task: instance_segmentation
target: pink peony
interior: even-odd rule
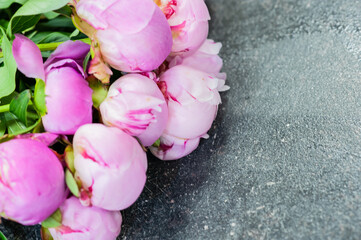
[[[80,0],[76,5],[76,11],[79,17],[84,20],[93,27],[97,31],[91,30],[86,33],[98,42],[102,56],[107,63],[114,68],[122,71],[129,72],[151,71],[159,67],[169,54],[172,46],[172,38],[171,31],[166,19],[158,7],[150,0]]]
[[[160,7],[168,20],[168,22],[171,27],[173,39],[172,55],[188,55],[196,51],[203,43],[206,39],[208,34],[208,20],[210,20],[210,16],[206,5],[203,0],[154,0],[156,4]]]
[[[45,82],[45,87],[47,114],[42,117],[43,124],[46,131],[57,134],[73,134],[81,125],[92,122],[92,91],[88,85],[88,83],[85,79],[85,74],[82,68],[83,61],[90,48],[89,45],[79,41],[74,42],[68,41],[60,45],[52,54],[43,65],[39,48],[30,40],[22,35],[17,34],[13,44],[13,53],[19,69],[27,76],[43,79]],[[30,68],[28,62],[35,62],[36,66]]]
[[[122,217],[120,211],[109,211],[95,207],[84,207],[76,197],[71,197],[64,202],[60,207],[60,211],[62,215],[62,225],[55,228],[49,228],[49,232],[55,240],[115,240],[119,234],[121,229]]]
[[[0,145],[0,215],[5,218],[18,222],[24,225],[33,225],[41,222],[50,216],[60,205],[64,201],[66,196],[63,167],[54,153],[44,144],[35,140],[25,139],[15,139],[1,144]]]
[[[101,124],[88,124],[81,126],[75,134],[73,142],[74,152],[75,177],[80,181],[82,186],[81,193],[81,199],[84,205],[91,205],[109,210],[120,210],[129,207],[139,196],[142,191],[146,180],[147,160],[145,153],[135,138],[114,127],[107,127]]]
[[[207,132],[210,128],[217,112],[218,105],[221,101],[220,96],[217,90],[219,80],[213,76],[204,72],[185,66],[180,65],[172,68],[163,73],[160,79],[166,87],[166,96],[168,99],[168,108],[169,114],[167,126],[161,138],[160,147],[150,147],[153,154],[159,158],[165,160],[173,160],[185,156],[194,150],[198,146],[199,138],[207,136]],[[167,154],[166,151],[177,151],[177,153]]]
[[[168,111],[166,102],[162,93],[155,82],[147,77],[139,74],[129,74],[122,77],[113,83],[110,88],[107,97],[100,106],[103,121],[106,125],[116,127],[133,136],[137,136],[144,146],[150,146],[160,137],[166,125],[168,117]]]

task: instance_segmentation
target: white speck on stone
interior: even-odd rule
[[[232,230],[230,233],[231,236],[234,236],[235,234]]]
[[[231,226],[234,227],[236,226],[236,223],[231,223]]]
[[[208,225],[205,225],[204,228],[204,230],[208,230],[209,229]]]
[[[267,182],[266,184],[267,186],[271,186],[277,184],[274,182]]]
[[[265,206],[259,206],[261,207],[257,207],[256,210],[261,210],[265,208]]]

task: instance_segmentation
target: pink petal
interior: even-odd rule
[[[37,45],[25,36],[19,34],[15,34],[15,38],[13,42],[12,51],[19,70],[25,75],[30,78],[36,78],[45,79],[45,75],[44,71],[43,62],[40,50]]]

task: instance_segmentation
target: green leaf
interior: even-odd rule
[[[0,19],[0,27],[1,25],[4,29],[7,28],[9,21],[8,21],[4,19]]]
[[[4,115],[7,127],[8,133],[8,134],[12,135],[16,135],[22,133],[26,128],[26,126],[13,114],[9,112],[5,112]]]
[[[59,16],[60,14],[53,11],[48,12],[44,13],[44,16],[48,19],[50,20],[55,18]]]
[[[3,113],[1,113],[0,116],[0,137],[1,137],[5,134],[6,128],[6,121]]]
[[[3,35],[1,47],[4,55],[4,66],[0,68],[0,98],[1,98],[10,94],[15,90],[15,78],[17,66],[14,58],[12,54],[12,46],[5,33],[4,29],[1,26],[0,29]]]
[[[44,116],[45,115],[47,111],[46,107],[45,94],[45,83],[44,81],[40,79],[36,79],[36,83],[34,93],[34,104],[36,108],[40,115],[40,116]]]
[[[9,95],[0,99],[0,104],[3,105],[10,104],[10,103],[14,97],[15,97],[19,94],[16,92],[14,92]]]
[[[25,90],[22,92],[11,101],[10,106],[10,112],[14,114],[21,122],[27,126],[27,111],[31,96],[31,94],[30,90]]]
[[[13,3],[25,4],[24,3],[28,0],[1,0],[0,3],[0,9],[4,9],[9,8],[9,6]]]
[[[79,190],[78,186],[74,177],[68,168],[67,170],[66,168],[65,177],[66,183],[69,189],[74,196],[78,197],[80,196],[79,191]]]
[[[79,35],[80,33],[81,32],[77,29],[76,29],[71,33],[72,34],[68,37],[73,38]]]
[[[40,15],[33,15],[29,16],[21,16],[14,19],[12,23],[12,33],[18,33],[26,30],[31,28],[32,27],[37,24],[40,19]]]
[[[9,112],[5,112],[4,115],[7,127],[7,129],[9,136],[12,136],[22,134],[29,132],[42,122],[40,117],[35,123],[28,127],[27,127],[13,114]]]
[[[39,32],[32,37],[31,40],[37,44],[43,43],[60,42],[64,42],[71,39],[70,38],[69,35],[59,32]]]
[[[41,223],[42,227],[47,228],[54,228],[60,226],[61,226],[62,219],[62,215],[59,209],[54,212],[54,213]]]
[[[19,8],[10,21],[9,25],[7,29],[7,33],[10,37],[12,35],[13,23],[16,19],[17,18],[21,16],[29,16],[34,15],[41,14],[61,8],[66,5],[69,1],[70,0],[27,0],[29,1],[25,2],[23,6]]]
[[[65,16],[70,17],[72,13],[72,10],[70,6],[67,5],[63,7],[55,11],[55,12]]]
[[[0,240],[7,240],[7,239],[0,230]]]
[[[60,28],[66,28],[73,29],[75,28],[71,19],[67,17],[61,16],[60,16],[56,18],[48,21],[46,22],[42,22],[37,25],[37,29],[39,29],[42,31],[48,31],[57,30]]]

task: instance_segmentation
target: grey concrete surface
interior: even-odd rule
[[[231,90],[222,94],[223,100],[215,124],[209,133],[210,139],[202,141],[200,147],[191,155],[178,161],[164,162],[151,158],[149,163],[148,180],[144,191],[139,200],[130,208],[123,212],[123,224],[120,239],[361,239],[361,31],[361,1],[357,0],[206,0],[212,15],[210,37],[223,43],[222,55]],[[11,239],[40,239],[36,228],[22,228],[6,221],[5,228]]]

